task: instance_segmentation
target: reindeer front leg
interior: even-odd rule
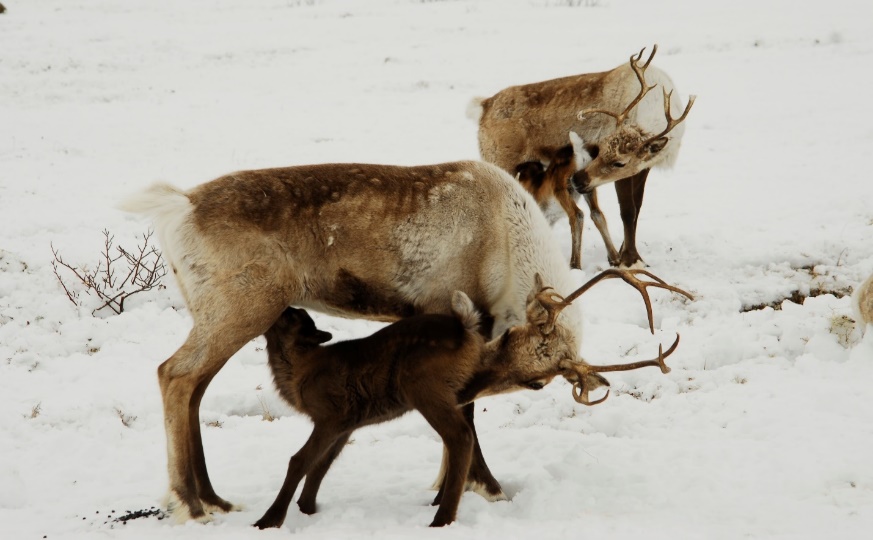
[[[635,238],[638,220],[643,200],[645,185],[649,170],[648,168],[631,177],[614,182],[620,208],[620,212],[624,228],[624,239],[619,254],[619,266],[627,268],[645,265],[637,251]]]
[[[590,191],[582,193],[589,207],[591,218],[602,237],[607,253],[608,261],[610,265],[615,266],[619,265],[619,255],[613,243],[608,227],[606,219],[600,208],[595,187]]]
[[[569,221],[571,232],[571,255],[570,266],[574,269],[581,269],[582,236],[584,223],[584,212],[578,207],[570,194],[569,190],[565,188],[561,190],[556,189],[556,198],[561,206],[567,214]]]

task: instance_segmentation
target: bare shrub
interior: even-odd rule
[[[58,250],[51,246],[54,258],[52,264],[54,273],[70,301],[77,306],[81,306],[80,293],[66,284],[59,271],[59,267],[66,269],[81,284],[88,295],[95,295],[103,303],[92,311],[92,315],[105,308],[111,309],[115,314],[123,313],[125,300],[135,294],[157,288],[162,290],[161,279],[168,273],[160,251],[150,243],[153,232],[150,228],[142,237],[142,241],[134,251],[129,251],[120,246],[113,246],[114,236],[108,230],[103,229],[104,243],[102,252],[93,271],[86,266],[75,266],[64,261]]]

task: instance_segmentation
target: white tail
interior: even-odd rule
[[[476,122],[479,122],[482,116],[483,112],[483,101],[487,98],[481,97],[474,97],[468,104],[466,111],[467,118]]]

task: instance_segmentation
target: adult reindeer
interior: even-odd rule
[[[506,172],[483,162],[459,162],[416,167],[352,164],[331,164],[236,172],[185,191],[161,183],[122,204],[123,209],[152,216],[164,254],[171,266],[195,324],[182,347],[158,368],[167,435],[170,506],[177,520],[209,521],[209,511],[231,511],[234,506],[216,494],[208,476],[199,426],[199,405],[209,382],[235,352],[251,339],[264,333],[289,304],[337,315],[389,321],[420,313],[450,313],[452,292],[461,289],[491,321],[491,336],[525,322],[528,289],[537,273],[560,294],[566,295],[572,284],[570,273],[534,200]],[[476,441],[468,480],[478,492],[491,499],[504,498],[500,485],[490,473]],[[562,311],[553,323],[567,349],[579,351],[582,314],[574,303]],[[473,404],[464,406],[465,418],[473,430]]]
[[[580,194],[586,199],[593,220],[604,240],[610,264],[629,267],[641,262],[636,246],[636,229],[647,177],[652,167],[671,167],[676,161],[684,129],[683,122],[696,99],[692,95],[679,118],[672,118],[671,108],[681,108],[681,102],[668,75],[650,64],[657,50],[656,44],[647,62],[640,64],[644,50],[630,57],[629,63],[605,72],[578,75],[507,88],[488,98],[475,98],[467,113],[479,122],[479,146],[482,159],[518,176],[544,210],[557,201],[569,217],[572,237],[571,267],[580,269],[583,214],[575,202]],[[614,181],[624,228],[624,239],[619,251],[614,247],[605,218],[598,204],[596,187]],[[589,158],[570,145],[572,134],[581,135]],[[650,93],[658,84],[663,88],[663,100]],[[574,158],[573,171],[567,171],[568,161]],[[567,186],[572,173],[572,184]]]

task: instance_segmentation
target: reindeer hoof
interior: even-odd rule
[[[298,507],[301,512],[307,515],[312,515],[316,513],[316,507],[315,503],[302,502],[298,502]]]
[[[198,504],[196,509],[181,499],[176,492],[171,490],[165,498],[165,506],[173,521],[178,524],[182,524],[188,521],[195,521],[201,523],[208,523],[212,521],[213,517],[209,512],[205,510],[202,504]]]
[[[499,485],[490,486],[480,482],[473,481],[469,481],[466,487],[467,490],[475,492],[490,502],[505,501],[509,499],[504,493]]]
[[[450,524],[455,520],[453,519],[441,519],[435,518],[429,526],[430,527],[442,527]]]
[[[209,513],[225,513],[241,511],[245,510],[244,505],[235,505],[217,496],[208,500],[202,498],[201,501],[205,511]]]
[[[282,526],[284,519],[278,520],[266,515],[256,522],[253,526],[261,530],[269,528],[278,528]]]

